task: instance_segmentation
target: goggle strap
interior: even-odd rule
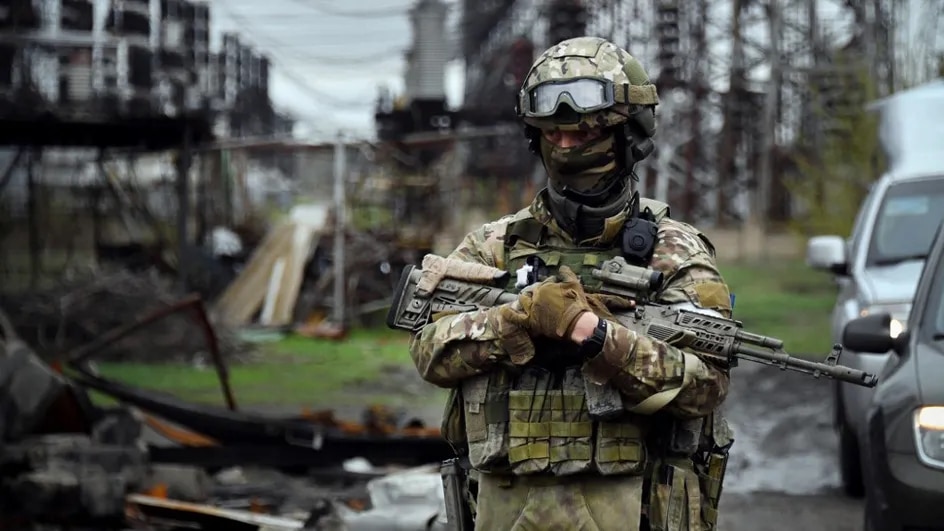
[[[620,103],[626,103],[642,105],[658,105],[659,102],[656,88],[654,84],[638,85],[631,85],[625,84],[614,87],[614,99]]]

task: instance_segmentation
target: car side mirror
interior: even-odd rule
[[[849,321],[843,329],[842,342],[843,347],[858,352],[882,354],[892,350],[901,355],[908,340],[909,333],[900,329],[895,330],[892,323],[892,319],[890,313],[875,313]]]
[[[806,262],[808,266],[817,269],[829,271],[837,275],[845,276],[848,275],[848,268],[846,252],[846,241],[839,236],[833,235],[826,235],[822,236],[816,236],[809,239],[807,245]]]

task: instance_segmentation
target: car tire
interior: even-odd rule
[[[847,496],[859,499],[865,495],[863,479],[860,448],[854,432],[844,421],[840,421],[838,425],[839,445],[839,461],[840,477],[843,490]]]
[[[880,514],[875,501],[872,496],[866,495],[863,505],[863,531],[892,531],[892,529],[885,524],[882,519],[882,515]]]
[[[863,511],[864,518],[863,519],[863,525],[862,527],[863,531],[878,531],[878,528],[876,526],[868,508],[865,508]]]

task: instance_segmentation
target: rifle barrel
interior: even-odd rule
[[[778,366],[782,369],[793,368],[815,375],[823,374],[835,379],[868,387],[874,387],[877,382],[877,377],[863,371],[840,365],[831,365],[797,358],[781,351],[766,351],[741,344],[735,351],[736,356],[744,355],[757,361]]]
[[[756,334],[742,330],[738,330],[735,335],[738,340],[755,345],[773,349],[779,349],[783,348],[783,341],[779,339],[767,336]]]

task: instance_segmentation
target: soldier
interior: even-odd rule
[[[515,272],[531,257],[541,257],[552,276],[520,292],[518,301],[488,309],[440,316],[411,337],[410,353],[423,379],[452,391],[443,420],[443,434],[471,465],[469,501],[475,512],[475,529],[494,530],[690,530],[713,529],[730,434],[716,410],[727,396],[729,371],[704,360],[697,352],[679,349],[620,324],[614,314],[631,308],[633,302],[592,293],[590,270],[601,261],[619,255],[662,272],[666,280],[655,301],[730,317],[730,293],[716,266],[713,246],[698,229],[668,217],[668,206],[639,196],[631,190],[635,164],[652,153],[657,93],[640,63],[627,52],[602,38],[580,37],[555,44],[536,59],[520,90],[517,108],[531,148],[547,168],[548,184],[525,209],[485,225],[467,235],[449,257]],[[616,416],[590,415],[585,396],[585,382],[616,387],[621,405]]]

